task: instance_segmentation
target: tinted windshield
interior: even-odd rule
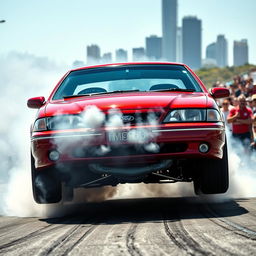
[[[177,65],[129,65],[125,66],[111,66],[99,68],[79,70],[70,73],[61,84],[52,99],[61,99],[64,97],[76,95],[82,95],[118,91],[128,91],[132,90],[145,91],[153,91],[173,89],[186,89],[193,90],[198,92],[203,90],[201,88],[194,78],[185,67]]]

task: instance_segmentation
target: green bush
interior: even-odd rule
[[[210,68],[203,68],[199,70],[196,71],[196,73],[206,86],[208,88],[212,87],[217,81],[222,82],[220,83],[225,83],[233,80],[233,77],[237,75],[247,74],[252,70],[256,70],[256,66],[255,65],[245,64],[247,65],[237,67],[231,66],[233,67],[217,68],[218,67]]]

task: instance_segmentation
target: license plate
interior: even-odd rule
[[[107,137],[108,135],[108,140],[110,143],[123,142],[127,142],[128,140],[128,131],[118,131],[114,132],[108,132]]]
[[[145,141],[148,136],[147,135],[145,131],[141,130],[137,130],[133,129],[135,130],[125,131],[120,131],[108,132],[107,134],[108,142],[112,143],[123,142],[137,143],[141,143],[141,141]]]

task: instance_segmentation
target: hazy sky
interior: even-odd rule
[[[4,55],[11,51],[27,52],[39,56],[46,56],[55,61],[70,64],[76,59],[86,61],[86,45],[97,44],[101,47],[101,53],[110,52],[114,53],[117,48],[127,49],[130,57],[132,47],[145,47],[145,37],[153,34],[162,36],[161,19],[161,0],[55,0],[0,0],[0,20],[5,19],[6,23],[0,24],[0,55]],[[248,39],[249,49],[249,62],[256,65],[256,30],[255,26],[256,0],[178,0],[178,20],[179,26],[183,17],[189,15],[195,15],[202,20],[203,49],[202,53],[205,57],[205,47],[210,43],[216,40],[217,34],[224,34],[228,40],[229,52],[229,65],[234,63],[232,53],[234,40]]]

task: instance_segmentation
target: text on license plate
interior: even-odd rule
[[[121,131],[109,132],[107,133],[108,141],[112,143],[115,142],[129,142],[134,143],[143,141],[147,140],[148,136],[147,132],[146,132],[143,130],[137,130],[133,129],[135,130],[125,131]]]

